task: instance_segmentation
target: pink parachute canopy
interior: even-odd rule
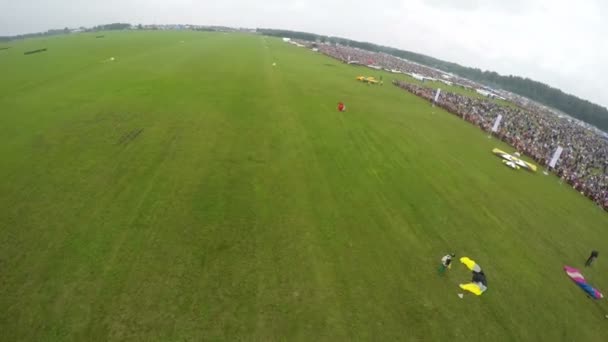
[[[599,299],[603,298],[603,294],[586,282],[585,278],[579,270],[575,268],[568,266],[564,266],[564,269],[569,277],[584,291],[590,296],[595,299]]]

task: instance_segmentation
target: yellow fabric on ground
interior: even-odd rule
[[[480,294],[481,296],[482,292],[479,286],[473,283],[470,283],[466,284],[459,284],[460,288],[466,291],[468,291],[475,294],[479,296]]]
[[[475,266],[476,262],[471,259],[467,257],[461,257],[460,260],[460,262],[466,265],[469,270],[473,270]]]

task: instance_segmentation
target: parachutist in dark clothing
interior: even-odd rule
[[[591,254],[587,260],[585,264],[586,267],[592,266],[591,265],[597,258],[599,254],[598,252],[594,250],[594,251],[591,252]]]
[[[473,272],[472,282],[476,283],[480,283],[487,287],[487,282],[485,274],[483,271],[477,272],[473,271],[472,274]]]

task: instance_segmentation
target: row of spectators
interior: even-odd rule
[[[338,45],[318,44],[316,47],[318,51],[329,56],[347,63],[381,67],[382,69],[396,71],[403,73],[416,74],[426,77],[440,80],[445,78],[446,74],[438,70],[393,56],[388,54],[368,51],[351,47]],[[474,83],[467,80],[451,76],[449,80],[464,86],[472,88],[476,86]]]
[[[581,126],[574,121],[554,115],[525,110],[518,108],[501,105],[485,99],[478,99],[448,92],[442,92],[436,105],[478,126],[489,133],[498,115],[502,114],[503,118],[496,136],[525,154],[531,157],[543,166],[548,164],[554,152],[558,146],[562,146],[564,150],[554,171],[566,182],[608,211],[608,141],[598,133]],[[393,81],[395,85],[429,101],[433,102],[436,90],[434,89],[400,81]]]
[[[580,126],[576,121],[556,115],[550,110],[529,101],[518,104],[525,109],[504,106],[485,99],[477,99],[443,91],[437,104],[450,112],[459,116],[489,132],[498,114],[504,117],[496,136],[520,151],[530,156],[543,166],[547,165],[558,145],[562,146],[564,151],[554,171],[566,182],[608,211],[608,141],[596,132]],[[445,74],[440,71],[383,53],[377,53],[341,45],[316,44],[317,51],[347,63],[353,63],[365,65],[438,79],[443,79]],[[437,90],[408,83],[395,81],[395,84],[427,100],[432,101]],[[454,76],[450,81],[468,87],[479,87],[475,83]]]
[[[469,89],[484,88],[480,85],[466,79],[451,75],[447,75],[441,71],[387,54],[368,51],[357,48],[339,45],[319,44],[313,44],[318,51],[345,63],[358,64],[369,66],[378,67],[390,71],[396,71],[409,74],[416,74],[427,78],[452,82],[455,85]],[[500,94],[519,106],[538,113],[555,114],[551,109],[517,95],[506,92],[500,92]],[[300,41],[300,43],[307,46],[313,45],[309,42]]]

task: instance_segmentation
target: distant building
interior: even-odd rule
[[[415,73],[411,73],[410,76],[411,76],[415,79],[420,81],[424,81],[425,77],[421,75]]]

